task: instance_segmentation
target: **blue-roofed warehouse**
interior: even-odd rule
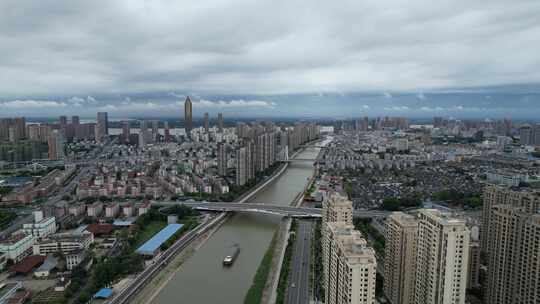
[[[180,230],[183,226],[182,224],[170,224],[157,233],[150,239],[142,245],[136,250],[137,253],[145,255],[155,255],[159,250],[160,246],[172,237],[176,232]]]
[[[111,297],[113,293],[113,290],[110,288],[103,288],[99,290],[94,296],[95,299],[106,299]]]

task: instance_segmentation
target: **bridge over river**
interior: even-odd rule
[[[224,212],[247,212],[271,214],[290,217],[307,218],[314,218],[321,217],[322,208],[297,207],[287,206],[286,204],[246,203],[216,202],[194,202],[184,201],[182,202],[152,202],[153,205],[162,206],[167,207],[165,206],[183,205],[191,207],[198,210]],[[371,210],[355,210],[352,215],[357,218],[363,218],[384,217],[388,215],[389,211]]]

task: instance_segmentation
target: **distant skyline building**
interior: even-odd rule
[[[223,119],[223,115],[220,111],[220,113],[218,113],[218,130],[221,134],[223,132],[224,124]]]
[[[48,141],[48,155],[50,160],[60,160],[65,158],[65,140],[64,136],[60,130],[53,130],[50,135]]]
[[[164,123],[164,138],[165,142],[170,142],[172,138],[170,132],[169,123],[170,122],[166,121]]]
[[[97,122],[95,132],[95,138],[97,142],[102,142],[109,133],[108,128],[108,113],[106,112],[98,112],[97,115]]]
[[[228,160],[227,145],[224,143],[219,143],[217,148],[218,156],[218,174],[221,176],[225,176],[227,173]]]
[[[192,104],[191,100],[189,96],[187,96],[184,105],[184,126],[186,134],[188,138],[191,138],[191,132],[193,128]]]
[[[209,133],[209,113],[207,112],[204,113],[204,117],[203,124],[205,133]]]
[[[248,179],[248,152],[246,148],[247,147],[239,147],[236,151],[236,185],[241,186],[245,185],[247,183]]]
[[[130,125],[129,121],[122,121],[122,133],[121,140],[124,144],[129,143],[130,135]]]

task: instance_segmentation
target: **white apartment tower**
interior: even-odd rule
[[[331,194],[325,201],[323,205],[322,240],[323,277],[325,290],[325,304],[371,304],[375,303],[376,259],[374,250],[368,246],[361,233],[354,229],[352,218],[352,203],[345,198],[336,194]]]
[[[375,251],[369,247],[359,231],[354,230],[354,226],[341,222],[327,222],[323,239],[323,259],[326,261],[324,267],[325,274],[324,278],[325,296],[325,303],[330,304],[343,304],[347,303],[362,304],[375,304],[376,262]]]
[[[414,216],[406,214],[402,212],[395,212],[386,218],[386,225],[384,279],[384,293],[392,304],[413,304],[415,292],[416,252],[416,247],[418,228],[418,221]]]
[[[419,226],[418,224],[415,288],[415,303],[420,304],[426,303],[443,304],[465,304],[465,292],[467,284],[470,232],[465,225],[465,221],[451,217],[439,211],[431,209],[422,209],[418,215]]]

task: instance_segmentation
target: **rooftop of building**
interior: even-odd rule
[[[20,241],[27,237],[27,235],[23,233],[16,233],[9,236],[9,237],[1,241],[0,240],[0,244],[5,245],[11,245],[15,244]]]
[[[46,257],[45,256],[37,255],[33,255],[26,257],[21,261],[10,268],[10,272],[15,273],[25,274],[29,273],[33,269],[43,264],[46,259]]]

